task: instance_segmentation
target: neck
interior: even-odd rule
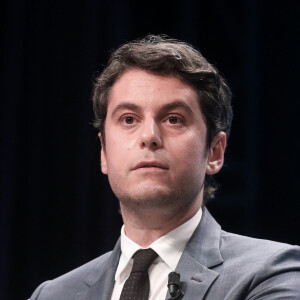
[[[156,240],[162,236],[176,228],[184,223],[194,216],[200,208],[202,201],[202,196],[201,199],[196,199],[190,207],[183,209],[182,207],[178,209],[172,209],[170,208],[162,210],[161,208],[157,210],[153,209],[143,211],[138,213],[127,209],[120,203],[122,215],[124,223],[124,228],[126,236],[142,247],[145,248],[152,244]]]

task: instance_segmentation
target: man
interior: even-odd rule
[[[240,236],[224,232],[205,208],[203,201],[213,196],[214,188],[212,176],[222,168],[226,143],[229,134],[232,116],[230,91],[225,81],[214,67],[208,63],[202,55],[190,46],[178,41],[157,36],[149,36],[143,39],[125,44],[113,53],[107,67],[97,79],[94,95],[95,126],[100,130],[102,172],[108,175],[110,184],[119,201],[124,224],[120,239],[112,251],[54,280],[45,282],[36,289],[31,299],[113,299],[189,299],[300,299],[300,247]],[[168,292],[168,274],[174,271],[180,275],[180,281],[171,282]],[[148,256],[146,270],[136,270]],[[141,253],[147,254],[137,263]]]

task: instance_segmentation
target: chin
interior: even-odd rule
[[[172,192],[168,189],[157,186],[143,186],[136,188],[133,192],[128,191],[119,195],[116,195],[120,202],[128,208],[132,208],[136,209],[141,208],[150,208],[169,207],[174,201],[174,196]]]

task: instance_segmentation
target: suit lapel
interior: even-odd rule
[[[111,268],[109,268],[109,269],[102,273],[102,274],[98,281],[87,289],[75,295],[75,296],[74,300],[109,300],[111,296],[112,288],[113,290],[114,281],[115,269]]]
[[[219,275],[213,268],[223,263],[219,248],[220,242],[221,229],[220,227],[209,213],[207,209],[204,207],[202,218],[200,223],[193,234],[184,251],[176,268],[176,272],[180,274],[184,288],[183,289],[185,293],[183,299],[203,299],[207,291]],[[169,292],[166,299],[170,298]]]
[[[212,269],[223,263],[219,248],[220,242],[221,229],[205,207],[204,207],[202,218],[200,223],[193,234],[184,251],[176,268],[176,272],[180,274],[184,289],[185,294],[183,300],[199,299],[203,299],[206,293],[218,276],[218,273]],[[87,288],[75,295],[74,300],[110,300],[111,295],[114,284],[114,278],[121,252],[120,247],[120,241],[118,241],[103,271],[99,271],[98,275],[92,274],[86,281]],[[170,298],[169,292],[166,299]]]
[[[183,283],[183,290],[185,294],[183,299],[203,299],[207,291],[211,285],[218,276],[218,273],[210,269],[209,269],[202,265],[194,259],[186,254],[183,254],[183,258],[182,263],[177,266],[176,270],[181,276],[181,283]],[[171,295],[167,294],[167,299],[169,299]]]
[[[91,281],[89,277],[86,283],[88,288],[80,292],[75,295],[74,300],[110,300],[115,280],[114,276],[117,268],[121,251],[120,248],[120,241],[119,239],[107,263],[107,267],[103,271],[98,274],[96,281],[94,280]]]

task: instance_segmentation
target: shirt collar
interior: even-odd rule
[[[158,239],[152,243],[149,247],[156,251],[161,259],[171,268],[169,269],[175,270],[179,260],[187,243],[190,239],[201,219],[202,213],[201,207],[196,214],[190,219],[178,227],[169,232]]]
[[[200,208],[196,214],[190,219],[178,227],[169,232],[158,239],[151,244],[148,248],[152,248],[159,256],[159,257],[156,261],[162,260],[168,265],[171,270],[175,270],[176,267],[184,249],[200,221],[202,216],[202,209]],[[119,267],[116,272],[115,277],[116,278],[121,274],[128,264],[132,258],[133,254],[138,250],[143,248],[126,236],[123,224],[121,231],[121,249],[122,253]]]

